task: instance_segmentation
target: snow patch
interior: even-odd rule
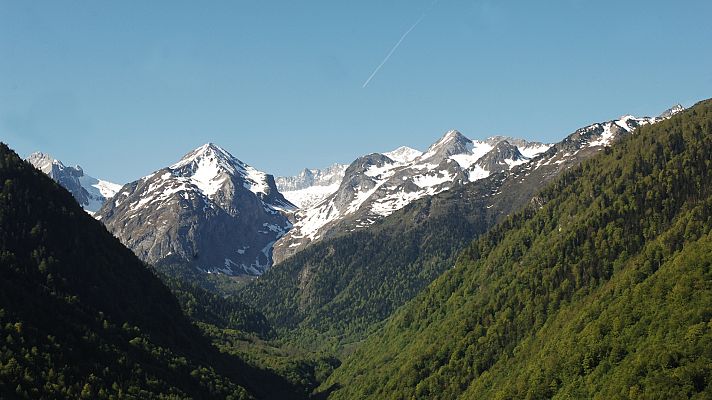
[[[307,208],[317,204],[329,196],[337,191],[340,185],[339,183],[333,183],[335,184],[321,186],[317,185],[298,190],[281,192],[286,199],[300,208]]]
[[[610,144],[614,137],[614,133],[611,129],[611,125],[612,124],[608,123],[604,125],[604,130],[597,140],[593,141],[588,144],[591,146],[606,146]],[[564,155],[568,156],[569,154]]]
[[[426,188],[431,187],[452,181],[453,177],[446,171],[442,171],[442,173],[438,173],[426,175],[418,175],[413,178],[413,182],[417,185],[422,188]]]
[[[544,144],[540,145],[533,145],[522,147],[518,147],[519,152],[525,157],[530,159],[535,157],[540,154],[546,152],[553,145],[549,144]]]
[[[468,171],[468,179],[470,182],[474,182],[478,180],[483,179],[489,176],[489,171],[486,170],[480,166],[479,165],[475,165],[472,169]]]
[[[492,150],[493,146],[487,143],[478,141],[473,141],[473,145],[470,150],[470,154],[459,154],[450,156],[449,158],[454,160],[464,169],[468,168],[475,163],[488,152]]]

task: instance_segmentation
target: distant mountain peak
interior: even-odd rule
[[[67,168],[60,160],[56,159],[48,153],[38,152],[34,152],[26,159],[31,163],[37,168],[41,170],[47,174],[51,174],[54,168],[61,170]],[[83,173],[83,169],[78,165],[75,167],[68,167],[75,171],[71,171],[76,175],[79,171]]]
[[[506,140],[503,140],[496,143],[493,148],[478,160],[475,165],[491,173],[510,169],[515,166],[524,163],[530,159],[522,155],[517,146],[513,145]]]
[[[678,104],[680,103],[676,104],[659,115],[660,118],[668,118],[680,112],[684,111],[685,108],[680,104]]]
[[[27,157],[27,160],[30,161],[36,166],[35,162],[47,162],[51,164],[53,162],[57,161],[50,154],[37,151],[39,152],[34,152]]]
[[[218,146],[213,143],[206,143],[183,156],[178,162],[168,167],[171,169],[178,169],[205,159],[213,160],[229,169],[235,169],[229,165],[237,161],[241,164],[243,164],[228,152],[219,146]]]
[[[428,160],[434,163],[438,163],[453,155],[470,153],[474,145],[472,141],[456,130],[449,130],[436,142],[429,147],[419,158],[424,161]]]
[[[102,205],[107,199],[113,197],[117,191],[121,188],[121,185],[106,181],[94,178],[85,174],[83,169],[79,165],[72,167],[66,166],[59,160],[44,152],[33,152],[27,159],[33,166],[49,176],[70,192],[81,206],[89,213],[93,215]]]
[[[459,143],[470,142],[470,140],[457,130],[449,130],[442,136],[440,140],[433,145],[436,146],[448,143],[459,142]]]
[[[412,161],[421,155],[422,155],[422,152],[418,150],[405,146],[401,146],[391,152],[382,153],[394,161],[404,163]]]
[[[292,226],[286,214],[296,208],[278,192],[273,177],[241,161],[224,149],[212,143],[207,143],[189,152],[176,163],[125,186],[120,195],[104,206],[98,214],[108,229],[145,261],[152,263],[187,263],[206,271],[216,271],[228,274],[245,274],[260,275],[271,263],[271,245]]]
[[[337,190],[343,178],[348,165],[342,164],[333,164],[328,167],[323,169],[312,169],[304,168],[297,176],[277,177],[275,181],[278,189],[286,199],[300,208],[308,207],[318,203],[325,198]]]

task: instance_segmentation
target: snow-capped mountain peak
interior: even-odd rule
[[[439,141],[438,141],[433,145],[435,146],[439,145],[443,143],[454,141],[461,141],[466,142],[470,140],[462,134],[462,133],[457,130],[453,129],[454,130],[448,130]]]
[[[238,176],[242,178],[242,185],[252,192],[261,197],[269,196],[271,192],[269,179],[272,179],[267,174],[241,161],[224,149],[212,143],[206,143],[185,155],[179,161],[168,168],[173,176],[187,178],[207,196],[212,198],[232,176]]]
[[[218,271],[230,274],[261,274],[271,263],[272,244],[291,227],[287,214],[296,208],[279,193],[273,177],[241,161],[219,146],[208,143],[188,153],[176,163],[124,186],[119,194],[99,211],[99,216],[109,230],[142,259],[151,263],[165,263],[176,262],[190,264],[205,271]]]
[[[480,157],[472,168],[478,167],[491,173],[503,170],[510,169],[515,166],[529,161],[529,159],[522,154],[517,147],[505,140],[499,142],[488,152],[484,156]]]
[[[445,133],[445,135],[427,149],[425,153],[420,156],[419,160],[424,161],[428,161],[436,164],[453,155],[470,153],[474,146],[473,141],[469,139],[456,130],[450,130]]]
[[[59,160],[46,153],[36,152],[30,155],[27,159],[31,164],[49,176],[72,193],[79,204],[90,214],[97,212],[104,202],[115,195],[122,186],[108,181],[97,179],[85,174],[83,169],[78,165],[74,167],[70,167],[66,166]]]
[[[206,143],[183,156],[178,162],[170,166],[169,168],[175,170],[194,164],[199,164],[203,160],[208,160],[230,171],[235,171],[231,164],[236,160],[230,153],[213,143]]]
[[[340,185],[321,201],[302,208],[295,214],[296,220],[292,229],[275,246],[275,260],[280,261],[312,242],[342,232],[365,227],[418,199],[436,194],[467,182],[482,179],[493,173],[508,169],[528,161],[527,157],[523,156],[515,145],[504,142],[471,140],[455,129],[447,132],[423,153],[404,147],[383,154],[375,153],[360,157],[347,168]],[[518,140],[523,147],[531,144],[525,141]],[[531,153],[538,154],[532,146]]]
[[[401,163],[405,163],[410,162],[414,160],[423,154],[421,151],[405,146],[401,146],[394,150],[383,154],[394,161]]]
[[[659,118],[668,118],[676,114],[685,110],[685,109],[682,105],[678,103],[670,108],[659,115]]]

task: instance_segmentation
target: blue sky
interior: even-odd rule
[[[333,162],[349,162],[359,155],[406,145],[423,150],[449,129],[457,129],[473,139],[499,134],[554,142],[582,125],[627,114],[655,115],[678,101],[686,106],[712,95],[712,1],[688,1],[463,1],[459,0],[331,1],[40,1],[0,0],[0,138],[24,156],[35,150],[46,151],[70,164],[80,163],[93,176],[124,183],[178,160],[181,155],[207,141],[215,142],[249,164],[275,175],[296,174],[302,167],[324,167]],[[366,88],[362,85],[406,31],[422,16],[422,20],[403,40]]]

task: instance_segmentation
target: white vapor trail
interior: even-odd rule
[[[364,83],[362,88],[366,88],[370,82],[397,49],[403,41],[408,35],[424,18],[427,15],[424,13],[400,38],[390,50],[386,56],[383,60],[375,69],[372,73]],[[437,0],[432,4],[434,5]]]
[[[394,45],[390,50],[386,56],[382,61],[375,69],[364,83],[361,88],[366,88],[370,82],[389,59],[401,44],[404,40],[410,33],[426,16],[434,7],[438,2],[440,0],[433,0],[417,21],[406,31]]]

